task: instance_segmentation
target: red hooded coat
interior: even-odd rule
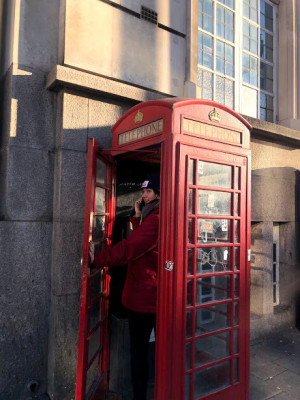
[[[128,269],[124,288],[122,296],[122,302],[124,306],[134,311],[144,313],[156,313],[157,285],[158,249],[159,209],[157,208],[144,218],[140,225],[140,218],[130,218],[133,226],[133,231],[127,239],[124,239],[112,247],[108,247],[100,251],[95,253],[94,265],[97,267],[106,266],[116,266],[128,264]]]

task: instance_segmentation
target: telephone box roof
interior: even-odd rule
[[[209,100],[188,98],[170,97],[171,98],[166,98],[158,100],[151,100],[139,103],[131,108],[125,113],[119,119],[112,127],[112,131],[116,130],[119,125],[131,114],[137,112],[137,111],[150,106],[157,106],[169,108],[174,110],[178,108],[183,107],[190,105],[210,105],[213,107],[217,107],[231,114],[239,120],[250,130],[252,129],[252,126],[239,114],[228,107],[222,104]]]

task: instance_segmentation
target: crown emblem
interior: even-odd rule
[[[143,114],[139,111],[138,112],[135,116],[134,120],[136,124],[142,122],[143,118]]]
[[[220,115],[215,108],[211,111],[210,110],[209,117],[209,118],[211,121],[220,122],[221,118]]]

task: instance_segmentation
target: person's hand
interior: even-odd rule
[[[94,260],[94,256],[95,250],[93,241],[90,241],[89,244],[89,253],[91,264],[93,264]]]
[[[135,203],[135,215],[136,217],[140,217],[141,215],[140,205],[143,200],[142,196],[136,200]]]

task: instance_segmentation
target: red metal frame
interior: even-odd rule
[[[107,244],[110,244],[110,239],[112,228],[113,217],[115,212],[115,172],[114,161],[106,157],[102,156],[97,152],[98,146],[97,142],[93,139],[88,139],[88,145],[86,191],[86,199],[84,229],[82,270],[80,304],[79,334],[78,341],[78,355],[76,389],[76,400],[93,399],[104,400],[108,385],[109,351],[108,299],[109,285],[109,276],[107,272],[107,268],[99,269],[92,269],[90,264],[89,255],[89,242],[93,237],[93,231],[94,221],[97,215],[105,217],[105,235],[107,239]],[[96,205],[96,188],[98,187],[105,191],[105,212],[100,213],[96,213],[95,209]],[[106,181],[104,185],[97,183],[97,159],[102,161],[106,167]],[[91,316],[93,312],[93,307],[99,310],[98,319],[94,326],[90,326]],[[97,361],[96,369],[91,377],[92,383],[87,388],[87,374]],[[91,355],[90,347],[95,337],[96,339],[96,351]],[[96,287],[97,291],[92,293],[93,280],[95,281],[99,278],[99,282]]]

